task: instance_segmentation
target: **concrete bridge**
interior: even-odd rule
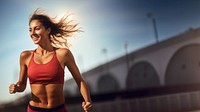
[[[200,28],[198,29],[191,29],[168,39],[154,44],[138,50],[130,53],[119,58],[99,66],[84,73],[83,74],[84,78],[88,83],[90,90],[93,94],[122,91],[127,90],[133,90],[149,88],[156,87],[160,87],[172,85],[182,85],[200,83]],[[66,82],[65,90],[70,94],[73,95],[78,93],[77,86],[72,78]]]

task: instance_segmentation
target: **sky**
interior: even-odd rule
[[[8,88],[10,84],[17,82],[19,75],[19,56],[22,51],[27,50],[31,50],[36,48],[29,36],[29,28],[28,23],[30,15],[38,8],[44,9],[52,18],[56,16],[61,17],[62,15],[72,13],[72,19],[78,22],[84,32],[78,34],[76,38],[71,38],[69,41],[71,45],[70,49],[72,52],[79,68],[82,73],[106,62],[106,60],[111,61],[121,56],[125,55],[125,51],[124,44],[128,43],[128,52],[132,52],[152,44],[156,43],[153,26],[152,19],[147,16],[147,12],[151,12],[156,21],[159,41],[162,41],[184,32],[190,28],[200,28],[200,0],[122,0],[50,0],[0,0],[0,42],[0,90],[1,88],[0,97],[0,104],[12,101],[21,96],[30,92],[29,84],[25,92],[12,95],[8,94]],[[70,73],[66,72],[65,76],[65,80],[71,78]],[[101,51],[105,48],[107,52],[106,54]]]

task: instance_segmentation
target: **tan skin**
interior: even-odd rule
[[[38,20],[32,20],[29,25],[30,29],[30,36],[35,44],[39,45],[38,46],[35,52],[33,50],[31,51],[25,51],[20,54],[20,76],[18,81],[16,84],[12,84],[9,86],[9,90],[10,94],[12,94],[18,92],[22,92],[25,90],[27,82],[27,71],[28,65],[33,54],[34,53],[34,61],[38,64],[44,64],[48,62],[52,59],[54,50],[55,52],[59,62],[63,69],[66,67],[68,68],[76,82],[84,99],[84,101],[82,104],[83,109],[88,112],[90,112],[90,111],[92,107],[90,96],[86,83],[81,76],[78,68],[76,64],[73,56],[70,50],[62,48],[63,49],[56,49],[52,46],[48,36],[51,30],[50,28],[46,29]],[[65,103],[63,91],[63,84],[49,84],[45,85],[39,84],[30,84],[32,96],[30,103],[30,105],[37,107],[46,108],[52,108]]]

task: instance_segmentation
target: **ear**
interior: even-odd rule
[[[49,35],[51,31],[51,28],[49,28],[47,29],[48,33]]]

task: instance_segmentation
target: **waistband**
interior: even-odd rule
[[[57,111],[61,109],[65,108],[65,104],[62,104],[53,108],[43,108],[32,106],[30,104],[28,105],[31,110],[35,111],[48,112]]]

